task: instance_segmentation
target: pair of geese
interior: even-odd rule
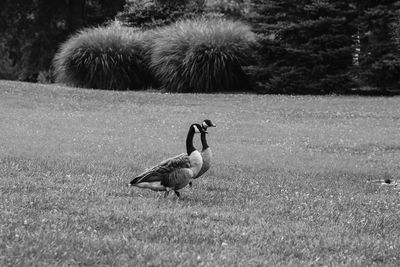
[[[153,167],[145,171],[133,179],[130,183],[131,186],[142,188],[147,188],[156,191],[165,191],[164,197],[167,197],[170,191],[174,191],[179,199],[181,194],[177,191],[189,185],[192,186],[192,179],[196,179],[206,172],[210,168],[210,164],[212,155],[211,150],[207,143],[206,136],[208,127],[215,127],[217,126],[207,119],[202,122],[202,124],[192,124],[189,129],[186,140],[186,148],[187,152],[165,160]],[[202,152],[197,151],[193,144],[193,140],[195,133],[201,133]]]

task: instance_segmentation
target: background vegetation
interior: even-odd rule
[[[151,84],[149,65],[146,61],[147,45],[146,34],[134,28],[120,26],[117,22],[106,27],[88,28],[79,32],[67,40],[60,48],[54,59],[55,77],[56,81],[77,87],[96,88],[114,90],[134,90],[146,88]]]
[[[123,8],[125,1],[123,0],[110,1],[88,0],[34,0],[30,1],[20,0],[5,0],[0,2],[0,59],[0,78],[5,79],[17,79],[22,81],[41,82],[49,82],[52,80],[51,69],[51,62],[60,44],[64,42],[70,35],[81,28],[93,25],[97,25],[113,18],[117,12]]]
[[[217,18],[203,18],[201,19],[183,20],[156,30],[153,36],[150,52],[150,67],[164,89],[171,92],[194,92],[247,91],[252,89],[248,78],[241,66],[250,63],[249,57],[251,49],[257,39],[249,26],[239,22]]]
[[[157,0],[115,1],[111,4],[93,0],[55,1],[35,0],[31,1],[2,1],[1,8],[0,52],[2,56],[0,63],[0,77],[4,79],[17,79],[27,81],[52,81],[51,60],[60,44],[64,42],[70,34],[83,27],[101,24],[109,20],[116,19],[129,26],[139,27],[143,30],[153,29],[173,23],[182,18],[195,18],[199,16],[220,16],[241,21],[249,24],[258,37],[259,45],[251,56],[259,60],[250,66],[242,66],[252,83],[252,90],[261,93],[288,93],[303,94],[352,93],[360,89],[367,89],[379,94],[386,94],[399,88],[400,70],[399,33],[399,13],[400,1],[352,1],[304,0],[295,2],[283,0],[233,0],[229,1],[207,0],[192,0],[170,1]]]
[[[398,97],[282,96],[264,96],[245,94],[171,94],[85,90],[49,85],[0,81],[0,266],[33,265],[47,266],[76,265],[94,265],[143,266],[148,265],[261,266],[301,266],[318,265],[347,266],[400,266],[400,193],[396,186],[382,186],[371,181],[389,178],[398,181],[400,154],[400,106]],[[138,173],[167,157],[182,153],[188,124],[210,117],[218,126],[207,135],[215,156],[208,173],[182,192],[184,201],[164,200],[162,193],[127,187],[127,183]],[[196,135],[195,146],[199,148],[200,138]]]

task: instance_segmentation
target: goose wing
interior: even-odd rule
[[[172,157],[163,161],[159,164],[147,170],[140,174],[131,181],[131,185],[136,184],[143,182],[152,182],[161,181],[166,178],[168,178],[169,174],[173,173],[180,169],[185,168],[190,168],[190,162],[189,157],[184,153],[173,157]]]
[[[175,189],[173,190],[178,190],[185,187],[185,186],[189,184],[191,178],[193,178],[193,171],[189,168],[181,168],[175,170],[167,175],[163,181],[161,181],[161,185],[166,186],[164,187]]]

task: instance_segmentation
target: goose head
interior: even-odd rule
[[[215,124],[210,121],[212,120],[207,119],[203,121],[201,126],[206,133],[208,132],[206,131],[208,127],[216,127],[216,125]]]

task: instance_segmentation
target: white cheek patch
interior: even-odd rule
[[[193,126],[195,132],[197,133],[201,132],[200,131],[196,125]]]
[[[202,124],[202,127],[206,129],[207,127],[208,129],[208,126],[204,121]]]

